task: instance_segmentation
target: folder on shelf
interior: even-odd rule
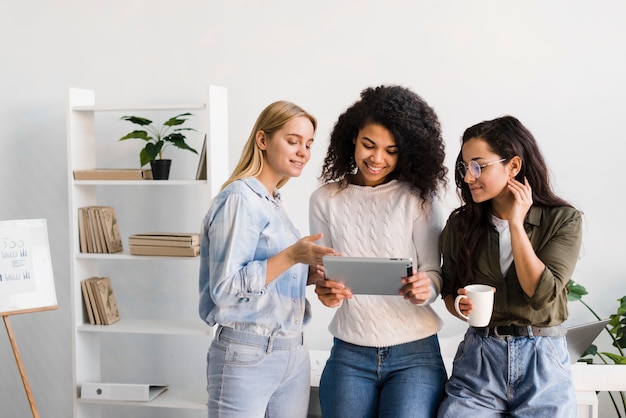
[[[178,247],[154,246],[134,245],[130,245],[130,254],[133,255],[156,256],[181,256],[194,257],[200,255],[200,246]]]
[[[125,401],[137,401],[146,402],[152,400],[168,389],[168,385],[136,384],[114,383],[82,383],[81,388],[81,399],[88,399],[110,400]]]
[[[73,170],[74,180],[153,180],[151,169],[127,169],[105,168],[99,169],[89,169]]]

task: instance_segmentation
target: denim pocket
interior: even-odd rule
[[[230,343],[225,354],[225,364],[235,366],[250,366],[259,364],[264,360],[267,354],[265,350],[259,347],[252,347],[248,345],[245,345]]]
[[[541,339],[541,343],[544,347],[545,357],[549,358],[549,360],[557,364],[559,368],[569,374],[570,370],[569,359],[565,337],[537,337]]]

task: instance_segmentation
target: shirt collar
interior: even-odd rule
[[[247,178],[240,179],[256,194],[260,197],[268,200],[274,202],[274,201],[281,202],[281,197],[278,189],[274,189],[273,198],[269,193],[266,188],[259,180],[254,177],[247,177]]]
[[[525,218],[524,223],[530,224],[534,226],[541,226],[541,221],[543,210],[540,206],[532,206],[529,211]],[[494,227],[496,226],[494,221],[492,217],[491,223]],[[494,216],[496,215],[491,215]]]
[[[529,211],[526,218],[525,222],[529,223],[535,226],[539,226],[541,223],[541,221],[543,210],[541,207],[536,206],[532,206]]]

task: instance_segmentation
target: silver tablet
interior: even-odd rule
[[[323,256],[323,263],[325,270],[326,278],[343,283],[355,294],[394,295],[399,296],[399,290],[403,285],[400,279],[412,275],[413,271],[412,258],[391,258],[367,257]]]

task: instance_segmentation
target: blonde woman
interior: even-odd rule
[[[278,189],[291,177],[298,177],[309,160],[317,123],[314,117],[293,103],[281,101],[268,105],[258,117],[237,166],[214,200],[202,224],[199,310],[201,318],[210,326],[217,325],[214,338],[207,355],[208,403],[208,417],[306,417],[310,390],[310,364],[308,351],[303,341],[303,328],[310,317],[310,308],[305,296],[305,288],[309,281],[309,271],[315,274],[315,266],[322,263],[322,255],[335,253],[332,249],[314,244],[322,234],[302,238],[283,209]]]

